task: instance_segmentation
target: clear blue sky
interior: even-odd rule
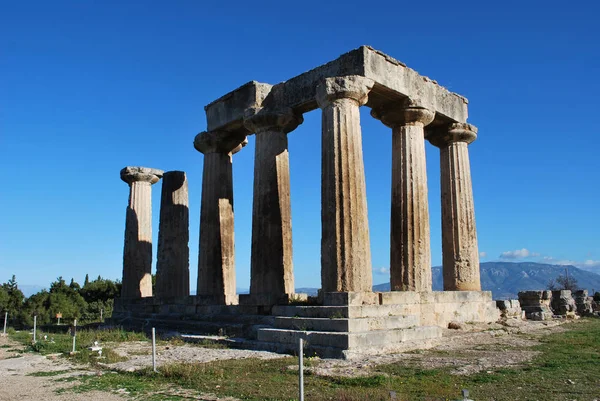
[[[190,263],[192,290],[196,280],[200,199],[203,156],[192,147],[195,134],[207,128],[203,106],[249,80],[279,83],[366,43],[396,58],[470,100],[470,122],[479,127],[479,138],[470,148],[480,251],[485,253],[481,261],[516,260],[568,262],[600,272],[600,100],[600,24],[599,1],[407,2],[320,2],[80,1],[4,1],[0,7],[0,164],[3,174],[0,195],[0,283],[16,273],[19,284],[46,285],[60,275],[82,281],[86,273],[113,278],[121,277],[123,237],[128,188],[119,178],[119,170],[128,164],[187,172],[190,186]],[[295,277],[297,286],[320,286],[320,112],[305,113],[305,123],[289,135]],[[389,249],[391,131],[361,110],[375,284],[388,281]],[[248,288],[249,277],[254,137],[248,146],[234,158],[234,174],[237,274],[239,287]],[[441,265],[439,151],[427,145],[433,265]],[[154,244],[157,238],[160,186],[154,186]]]

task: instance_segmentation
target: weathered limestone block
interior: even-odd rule
[[[156,296],[160,298],[173,297],[184,297],[189,295],[189,210],[188,185],[185,171],[170,171],[163,174],[158,244],[158,249],[156,277]]]
[[[294,292],[294,283],[292,257],[292,238],[288,142],[287,134],[295,129],[303,121],[302,117],[293,113],[291,109],[279,110],[249,109],[246,113],[244,122],[247,129],[256,134],[253,202],[250,295],[258,297],[263,293],[278,298]]]
[[[513,317],[522,318],[522,311],[521,306],[519,300],[515,299],[511,300],[496,300],[496,305],[498,309],[499,309],[501,313],[501,317],[508,318]]]
[[[372,292],[371,256],[368,223],[366,192],[359,107],[367,102],[369,92],[373,86],[373,81],[359,76],[346,76],[326,79],[316,88],[316,100],[322,111],[322,227],[321,260],[322,288],[323,292]]]
[[[468,146],[477,136],[477,130],[474,126],[464,123],[453,123],[444,129],[436,130],[428,134],[428,140],[435,146],[440,147],[441,184],[442,206],[442,241],[444,290],[448,291],[481,290],[479,258],[475,220],[473,196]]]
[[[121,298],[131,298],[152,297],[152,281],[151,276],[152,254],[152,224],[151,185],[159,181],[164,172],[160,170],[142,167],[124,167],[120,173],[120,178],[130,186],[129,202],[126,215],[126,219]]]
[[[588,290],[578,290],[573,293],[573,298],[574,298],[577,310],[577,314],[581,316],[588,316],[593,314],[592,302],[593,298],[588,296]]]
[[[571,290],[558,290],[556,291],[552,291],[552,295],[550,305],[552,310],[556,315],[565,316],[573,316],[577,308],[576,307],[575,301],[572,297]]]
[[[430,234],[427,180],[424,135],[424,127],[433,121],[435,113],[421,106],[418,102],[407,99],[401,103],[388,104],[379,109],[372,110],[371,115],[380,120],[387,126],[392,128],[392,181],[390,270],[392,291],[432,291],[432,284]]]
[[[235,277],[234,226],[232,168],[232,155],[241,149],[247,142],[244,134],[215,131],[199,133],[194,140],[194,147],[204,155],[199,247],[197,293],[205,299],[211,298],[213,304],[237,304]]]
[[[525,311],[526,317],[527,319],[536,320],[547,320],[552,318],[552,312],[550,308],[550,301],[552,297],[552,291],[523,291],[518,294],[519,298],[519,302],[523,311]]]

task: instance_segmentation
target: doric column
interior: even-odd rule
[[[252,225],[251,270],[250,295],[257,299],[261,297],[268,303],[274,303],[278,298],[294,293],[294,283],[292,259],[292,240],[289,165],[288,143],[287,134],[295,129],[303,120],[302,116],[297,115],[290,109],[274,111],[261,109],[248,109],[246,113],[244,123],[247,129],[256,133]]]
[[[151,194],[151,185],[159,181],[164,172],[160,170],[142,167],[124,167],[120,173],[121,179],[130,185],[129,202],[126,215],[126,220],[123,265],[122,287],[121,298],[139,298],[152,296],[152,280],[151,276],[152,254],[152,217]]]
[[[227,132],[214,131],[197,134],[193,145],[198,151],[204,154],[200,230],[197,295],[211,298],[212,302],[220,304],[237,304],[235,273],[234,238],[233,190],[232,175],[232,154],[238,151],[247,143],[243,134],[234,134]]]
[[[392,291],[432,291],[432,286],[429,215],[428,206],[428,195],[424,135],[424,127],[433,121],[435,113],[408,99],[403,102],[386,105],[380,109],[372,110],[371,115],[392,129],[392,172],[390,274]]]
[[[468,145],[477,138],[477,130],[474,126],[464,123],[454,123],[442,129],[435,130],[428,134],[427,139],[434,145],[440,148],[441,182],[443,271],[444,289],[448,291],[459,290],[481,291],[479,259],[470,166],[468,149]]]
[[[158,250],[156,276],[156,296],[161,298],[174,297],[184,297],[189,295],[189,212],[188,185],[185,171],[170,171],[163,174],[158,242]]]
[[[357,292],[372,291],[372,276],[365,179],[362,146],[359,107],[367,102],[368,94],[374,83],[372,80],[358,76],[345,76],[325,79],[316,89],[316,100],[322,111],[322,227],[321,260],[322,292]]]

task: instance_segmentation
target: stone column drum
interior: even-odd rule
[[[322,230],[321,257],[322,292],[361,292],[372,291],[372,276],[365,180],[359,107],[367,102],[369,92],[374,84],[373,80],[358,76],[346,76],[325,79],[316,89],[316,100],[322,111]]]
[[[390,104],[372,111],[371,115],[392,129],[392,168],[390,260],[391,291],[432,291],[430,232],[424,131],[424,127],[433,121],[435,113],[423,107],[417,102],[407,99],[403,102]]]
[[[245,127],[256,134],[253,203],[252,226],[250,299],[255,303],[273,303],[285,295],[294,293],[294,284],[292,254],[291,210],[288,143],[287,134],[303,122],[302,116],[296,114],[290,109],[281,110],[247,109],[244,119]]]
[[[232,165],[232,155],[241,149],[247,143],[243,134],[233,134],[225,132],[213,131],[198,134],[195,139],[194,144],[195,149],[204,154],[199,249],[197,291],[199,297],[210,298],[212,302],[219,304],[237,304],[235,270],[234,227]]]
[[[163,174],[161,200],[156,278],[156,296],[160,298],[181,297],[189,296],[189,211],[188,184],[185,172],[181,171],[170,171]]]
[[[152,280],[151,276],[152,254],[152,217],[151,194],[151,185],[159,181],[164,172],[160,170],[142,167],[124,167],[120,173],[121,179],[130,185],[129,202],[126,215],[126,220],[123,265],[122,288],[121,297],[125,299],[152,297]]]
[[[427,139],[434,145],[440,148],[442,221],[442,242],[444,291],[481,291],[479,258],[475,220],[473,195],[468,147],[477,137],[477,129],[472,125],[465,123],[452,123],[446,128],[438,129],[429,134]]]

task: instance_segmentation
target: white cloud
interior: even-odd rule
[[[525,248],[523,248],[523,249],[511,251],[502,252],[500,256],[501,259],[506,259],[510,260],[521,259],[532,257],[536,257],[540,256],[540,254],[535,252],[532,252]]]
[[[479,258],[486,258],[487,256],[487,252],[480,252],[479,256],[481,257]]]
[[[560,265],[575,265],[579,264],[575,261],[571,260],[555,260],[554,259],[553,264]]]
[[[600,261],[592,260],[586,260],[580,265],[583,267],[590,267],[588,268],[600,267]]]
[[[556,259],[551,256],[543,256],[542,261],[556,265],[570,265],[574,266],[590,271],[600,271],[600,260],[596,260],[588,259],[582,262],[577,261],[568,259]]]
[[[373,272],[376,274],[381,275],[389,275],[390,271],[389,267],[381,267],[377,268],[373,268]]]

